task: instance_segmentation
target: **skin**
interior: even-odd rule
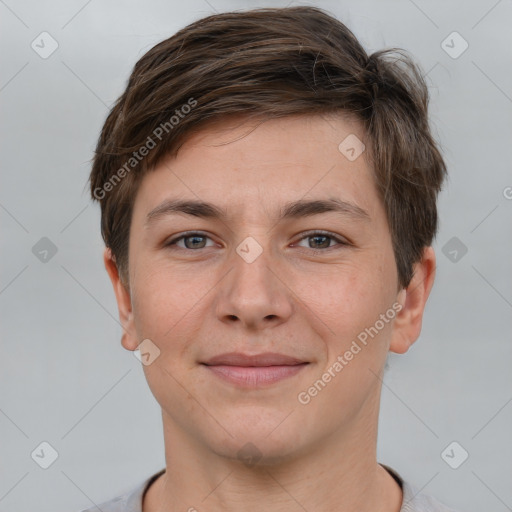
[[[152,364],[143,367],[148,385],[162,409],[167,471],[149,488],[143,503],[144,512],[177,511],[289,511],[398,512],[402,502],[402,490],[376,460],[377,428],[382,376],[388,352],[405,353],[420,334],[423,311],[434,280],[435,256],[432,247],[426,247],[408,288],[400,290],[388,223],[364,154],[350,162],[337,147],[351,133],[364,142],[364,132],[358,122],[342,115],[323,116],[292,116],[259,124],[230,119],[208,125],[187,139],[176,157],[169,157],[143,178],[135,200],[129,242],[129,286],[123,285],[109,249],[105,249],[104,262],[114,287],[123,329],[122,346],[134,351],[142,340],[151,339],[161,352]],[[212,356],[233,351],[254,354],[273,352],[294,356],[310,363],[294,376],[262,388],[244,389],[222,380],[201,364]],[[403,308],[306,406],[298,402],[297,394],[311,387],[364,330],[396,303]],[[357,205],[368,213],[369,219],[363,220],[330,212],[278,221],[277,211],[287,202],[302,199],[325,199],[335,197]],[[207,201],[227,210],[226,219],[201,218],[181,213],[164,215],[147,224],[147,214],[169,197]],[[234,250],[249,235],[259,243],[263,252],[250,264]],[[250,441],[261,457],[254,465],[246,465],[236,455]],[[207,239],[182,241],[177,246],[164,244],[184,231],[202,231]],[[309,230],[327,230],[350,245],[340,245],[334,238],[312,239]]]

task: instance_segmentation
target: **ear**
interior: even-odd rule
[[[106,248],[104,251],[104,264],[112,283],[118,307],[120,321],[123,331],[121,342],[124,348],[132,351],[137,349],[138,344],[133,317],[132,307],[130,294],[121,280],[115,260],[110,249]]]
[[[401,290],[399,294],[398,300],[402,306],[394,321],[392,336],[389,351],[402,354],[406,352],[409,348],[419,337],[421,330],[423,314],[427,300],[434,282],[436,263],[435,253],[432,247],[426,247],[423,252],[422,259],[413,266],[414,274],[407,288]]]

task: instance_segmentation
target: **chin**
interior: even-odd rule
[[[233,460],[237,460],[250,467],[259,466],[273,466],[281,464],[292,459],[305,448],[304,444],[307,440],[307,433],[297,422],[292,420],[294,413],[290,414],[289,408],[271,409],[263,407],[249,406],[240,408],[230,413],[222,413],[217,417],[222,418],[221,423],[229,434],[224,431],[220,437],[211,438],[212,430],[204,431],[205,437],[202,442],[210,446],[211,451],[222,457]]]
[[[301,448],[290,439],[289,435],[286,440],[281,438],[275,439],[260,437],[252,437],[249,433],[243,442],[238,439],[231,439],[227,442],[217,443],[212,443],[211,449],[216,455],[229,460],[238,462],[244,466],[251,469],[264,468],[279,466],[291,461],[298,456]]]

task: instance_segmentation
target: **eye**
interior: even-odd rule
[[[304,241],[309,245],[305,247],[312,250],[324,250],[333,248],[337,245],[342,246],[346,246],[350,245],[347,241],[332,233],[321,231],[313,231],[305,233],[296,245],[304,247],[305,246],[300,244]],[[175,238],[166,243],[166,247],[170,247],[175,246],[185,250],[196,250],[205,248],[215,244],[212,239],[202,232],[187,232],[181,234]],[[211,244],[206,244],[209,239]]]
[[[182,249],[202,249],[207,247],[206,242],[208,240],[212,241],[209,237],[204,234],[200,232],[188,232],[181,235],[169,241],[165,246],[171,246],[175,245]],[[180,243],[183,242],[183,244]]]
[[[350,244],[348,242],[333,234],[334,233],[319,231],[314,231],[305,234],[300,240],[300,242],[305,241],[310,245],[307,248],[314,250],[320,250],[329,249],[333,247],[331,244],[332,241],[337,242],[338,245],[346,246]]]

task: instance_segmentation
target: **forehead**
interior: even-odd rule
[[[162,201],[171,197],[212,202],[225,210],[250,216],[249,208],[255,217],[261,212],[272,213],[283,204],[302,199],[337,198],[354,203],[374,216],[381,214],[372,172],[367,162],[364,145],[365,135],[361,124],[350,116],[337,115],[313,115],[288,117],[263,121],[248,121],[241,116],[207,124],[186,139],[176,156],[165,159],[142,179],[136,199],[135,210],[146,214]]]

